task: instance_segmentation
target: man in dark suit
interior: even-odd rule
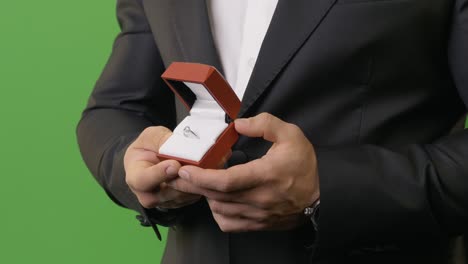
[[[155,155],[176,124],[177,113],[173,95],[159,76],[172,61],[198,62],[213,65],[221,70],[225,64],[218,57],[223,54],[210,26],[210,10],[202,0],[118,0],[118,17],[122,32],[117,38],[109,61],[93,92],[78,128],[78,138],[85,162],[108,194],[116,203],[140,212],[142,223],[175,226],[169,232],[164,263],[451,263],[454,238],[467,230],[468,210],[468,133],[462,129],[453,129],[466,112],[468,98],[468,0],[316,0],[278,1],[242,99],[242,108],[234,126],[242,136],[234,147],[225,169],[209,170],[182,165],[172,160],[160,162]]]

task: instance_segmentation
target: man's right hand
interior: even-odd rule
[[[166,182],[173,180],[178,176],[178,171],[181,165],[178,161],[172,160],[161,161],[157,158],[157,154],[161,145],[170,137],[172,133],[168,128],[160,127],[150,127],[144,130],[139,136],[128,148],[125,154],[124,160],[124,164],[126,175],[126,181],[131,190],[136,196],[143,207],[148,208],[153,208],[157,207],[161,208],[170,209],[179,208],[194,203],[200,199],[200,195],[189,194],[178,191],[168,186]]]

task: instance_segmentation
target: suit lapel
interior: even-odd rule
[[[242,107],[238,116],[243,116],[253,104],[262,94],[315,30],[337,0],[279,0],[276,10],[267,33],[264,40],[254,69],[242,101]]]
[[[223,72],[222,66],[213,40],[207,8],[205,0],[144,0],[145,5],[148,9],[155,10],[155,12],[148,12],[149,20],[155,23],[162,17],[157,18],[151,16],[161,15],[170,20],[173,32],[169,32],[175,35],[175,47],[170,47],[178,49],[177,54],[181,54],[183,60],[187,62],[194,62],[207,64],[215,66],[221,72]]]
[[[254,103],[265,91],[277,76],[317,28],[337,0],[279,0],[278,5],[263,43],[254,69],[242,101],[242,106],[238,117],[243,116]],[[165,47],[169,49],[176,49],[178,55],[172,59],[209,64],[215,66],[219,71],[224,72],[213,40],[207,8],[205,0],[143,0],[146,8],[149,21],[157,28],[157,22],[169,22],[169,28],[174,32],[168,32],[166,37],[174,37],[173,45]]]

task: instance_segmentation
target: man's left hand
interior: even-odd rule
[[[262,137],[266,140],[273,142],[272,146],[262,158],[240,165],[221,170],[204,169],[193,166],[185,166],[179,169],[179,178],[169,183],[173,188],[183,192],[198,194],[206,197],[214,217],[223,232],[240,232],[262,230],[290,229],[300,224],[304,208],[310,205],[319,198],[319,182],[317,170],[317,163],[314,148],[299,127],[281,120],[269,114],[263,113],[252,118],[235,120],[235,127],[238,133],[250,137]]]

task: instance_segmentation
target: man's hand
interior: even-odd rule
[[[160,162],[156,155],[160,147],[172,134],[170,130],[164,127],[149,127],[142,132],[139,136],[128,148],[125,154],[124,161],[124,165],[126,173],[126,182],[141,204],[146,208],[153,208],[157,207],[169,209],[182,207],[198,201],[200,197],[199,195],[189,194],[178,191],[168,186],[167,182],[177,177],[177,173],[181,166],[180,163],[174,160],[168,160]]]
[[[221,229],[226,232],[239,232],[272,229],[289,229],[299,225],[303,209],[311,204],[319,198],[319,182],[314,148],[299,127],[285,122],[269,114],[264,113],[250,119],[239,119],[235,121],[236,130],[241,134],[251,137],[261,137],[274,143],[267,153],[262,158],[224,170],[207,170],[192,166],[183,166],[179,171],[180,178],[170,182],[171,186],[181,191],[203,195],[207,198],[214,217]]]

